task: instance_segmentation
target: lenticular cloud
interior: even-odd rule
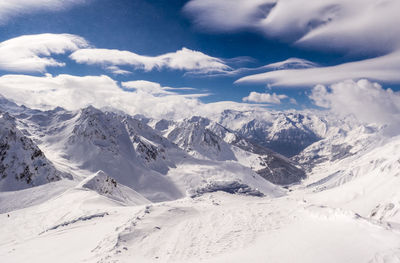
[[[350,1],[346,0],[247,0],[232,1],[225,0],[191,0],[184,9],[198,27],[205,29],[219,32],[224,31],[254,30],[268,37],[291,43],[299,47],[330,52],[333,51],[358,57],[368,55],[372,58],[334,66],[322,67],[315,65],[305,69],[284,69],[278,68],[276,71],[246,76],[236,82],[257,83],[266,83],[277,86],[306,86],[311,87],[316,84],[330,84],[348,79],[356,79],[368,78],[376,81],[400,83],[399,73],[400,67],[400,18],[398,11],[400,7],[400,1],[354,0]]]
[[[38,34],[36,35],[26,35],[7,40],[0,43],[0,70],[16,72],[45,72],[47,67],[57,67],[64,66],[65,64],[54,59],[51,55],[58,54],[62,54],[89,46],[86,40],[80,36],[68,34]]]
[[[132,52],[113,49],[93,49],[81,49],[76,51],[70,55],[70,58],[78,63],[91,65],[120,66],[130,66],[136,69],[142,69],[146,71],[150,71],[156,69],[165,69],[182,70],[193,73],[203,74],[219,72],[226,72],[232,69],[221,59],[212,57],[201,52],[183,48],[175,52],[168,53],[157,56],[146,56],[137,54]]]
[[[47,11],[51,11],[60,10],[67,7],[87,2],[89,0],[0,0],[0,24],[4,23],[10,19],[10,18],[18,15],[30,13],[43,10]]]
[[[317,66],[308,68],[298,69],[279,69],[279,70],[245,76],[236,81],[238,83],[267,83],[271,86],[301,87],[311,87],[317,84],[331,84],[348,79],[359,79],[366,78],[382,82],[387,81],[400,83],[400,74],[398,74],[400,67],[400,52],[398,51],[386,55],[364,60],[346,63],[334,66],[322,67]]]
[[[323,49],[335,49],[353,53],[355,47],[357,52],[390,52],[399,47],[400,39],[400,28],[397,26],[400,22],[398,14],[400,7],[400,1],[352,0],[295,0],[241,0],[237,1],[223,0],[192,0],[185,6],[184,10],[193,20],[195,24],[207,30],[219,31],[233,31],[253,29],[266,35],[266,36],[285,40],[302,46]]]

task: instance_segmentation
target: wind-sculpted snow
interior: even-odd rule
[[[43,232],[39,234],[39,235],[49,231],[55,230],[59,228],[68,226],[72,224],[76,223],[80,221],[84,221],[91,220],[91,219],[103,217],[108,215],[107,211],[102,213],[99,213],[87,216],[85,216],[79,217],[70,221],[64,222],[60,224],[54,226],[47,229]]]

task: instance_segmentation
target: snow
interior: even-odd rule
[[[47,159],[45,155],[34,143],[31,139],[24,135],[22,131],[17,128],[15,119],[7,113],[0,113],[0,157],[1,161],[0,166],[0,173],[1,177],[0,184],[0,190],[5,191],[10,191],[24,189],[32,186],[36,186],[59,180],[63,177],[66,178],[70,178],[69,174],[64,174],[56,170],[52,163]]]
[[[0,262],[251,262],[400,262],[400,159],[398,155],[400,147],[400,137],[385,137],[384,127],[361,123],[351,117],[342,119],[316,112],[250,112],[226,111],[212,120],[202,117],[194,117],[179,121],[139,119],[119,113],[106,112],[90,107],[74,112],[66,111],[60,108],[45,112],[21,107],[0,97],[0,109],[3,113],[1,120],[1,137],[12,131],[19,136],[17,140],[5,140],[13,150],[4,154],[7,165],[11,157],[34,168],[36,163],[31,153],[41,150],[40,160],[49,164],[53,172],[61,176],[56,180],[43,180],[48,174],[41,171],[33,176],[35,185],[19,181],[12,177],[0,179],[0,254]],[[269,145],[297,144],[288,152],[301,151],[289,159],[257,143],[263,140]],[[8,165],[9,172],[18,171],[18,165]],[[285,188],[272,184],[280,179]],[[266,169],[270,172],[264,174],[259,172]]]
[[[306,111],[302,112],[296,112],[290,111],[286,112],[262,111],[257,110],[242,112],[243,111],[226,110],[218,116],[213,116],[213,120],[234,131],[246,138],[260,145],[271,149],[279,153],[289,157],[293,156],[299,153],[305,148],[325,136],[326,124],[325,116]]]
[[[178,145],[182,149],[195,158],[205,160],[222,161],[226,163],[236,162],[243,166],[250,168],[262,177],[273,183],[281,185],[286,185],[298,182],[305,177],[305,173],[293,162],[287,158],[249,140],[240,135],[240,134],[206,118],[196,116],[180,121],[171,121],[161,120],[152,123],[153,127],[158,129],[167,138]]]
[[[115,179],[109,176],[102,171],[98,171],[98,172],[88,177],[82,181],[78,184],[77,188],[93,190],[99,194],[102,195],[126,205],[138,205],[150,203],[150,201],[145,198],[141,195],[132,189],[123,185],[119,184]]]
[[[247,261],[256,262],[268,259],[268,262],[379,262],[384,259],[397,262],[399,254],[399,233],[391,228],[374,223],[349,211],[318,206],[303,202],[297,195],[275,198],[235,195],[219,192],[203,195],[194,199],[188,198],[144,206],[122,207],[115,206],[85,192],[80,192],[74,196],[65,196],[60,200],[55,200],[41,207],[11,213],[9,218],[3,213],[0,218],[1,224],[18,229],[18,235],[13,231],[6,230],[1,238],[0,257],[7,262],[21,262],[34,259],[38,262],[135,262],[240,262]],[[32,223],[23,228],[17,228],[18,224],[26,220],[27,212]],[[68,206],[71,213],[65,215],[63,210]]]

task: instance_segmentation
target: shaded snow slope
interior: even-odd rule
[[[319,202],[352,209],[365,216],[373,218],[377,220],[392,222],[400,225],[400,218],[398,214],[400,210],[400,195],[398,192],[400,185],[400,157],[398,153],[400,145],[400,137],[383,140],[361,151],[334,163],[323,163],[315,167],[309,178],[306,180],[307,190],[315,192],[315,200],[319,199]]]
[[[69,178],[70,176],[59,171],[55,168],[51,161],[48,160],[45,155],[31,139],[26,136],[17,128],[15,119],[7,113],[0,113],[0,191],[10,191],[24,189],[29,187],[36,186],[59,180],[64,177]]]
[[[280,196],[285,193],[281,188],[269,182],[250,169],[235,162],[225,161],[227,162],[221,162],[206,160],[201,160],[189,159],[180,164],[176,169],[172,169],[168,175],[182,191],[186,192],[188,196],[195,196],[203,193],[219,191],[223,191],[231,193],[236,193],[248,195],[265,196]]]
[[[220,123],[224,126],[236,132],[254,143],[273,150],[285,156],[290,157],[299,153],[305,148],[323,137],[327,126],[326,121],[321,117],[311,113],[305,112],[285,112],[263,111],[242,111],[226,110],[217,116],[213,116],[214,120]]]
[[[382,136],[382,127],[374,125],[364,125],[366,124],[348,122],[347,125],[340,125],[331,128],[324,138],[306,148],[299,154],[293,158],[305,168],[310,170],[315,166],[322,163],[333,163],[362,152],[374,145],[375,142],[381,140]]]
[[[285,185],[298,182],[305,177],[305,173],[291,160],[264,147],[253,143],[237,133],[217,123],[201,117],[196,116],[191,118],[180,121],[174,121],[160,120],[153,123],[154,127],[164,134],[164,136],[176,143],[180,147],[194,157],[209,160],[214,160],[236,162],[242,165],[250,168],[269,181],[278,184]]]
[[[135,136],[125,117],[111,113],[103,112],[91,106],[77,112],[67,112],[63,110],[50,112],[44,112],[40,114],[47,114],[48,123],[43,123],[37,115],[29,117],[29,121],[36,127],[35,134],[39,136],[44,149],[54,154],[60,162],[72,166],[76,172],[76,178],[80,180],[91,174],[101,170],[121,183],[139,192],[153,201],[168,200],[179,198],[183,195],[178,191],[172,182],[157,170],[167,170],[168,166],[161,157],[157,158],[148,150],[144,147],[140,148],[137,144],[146,139]],[[150,163],[160,160],[161,164],[150,167]],[[156,148],[156,152],[163,150]]]

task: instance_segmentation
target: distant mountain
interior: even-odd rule
[[[19,126],[24,128],[29,136],[29,141],[35,141],[50,160],[56,165],[57,169],[71,175],[78,183],[101,170],[120,185],[131,189],[152,202],[178,199],[187,195],[192,195],[196,193],[212,191],[231,191],[234,184],[237,192],[249,194],[257,192],[263,195],[279,195],[283,191],[252,171],[248,165],[244,165],[239,162],[233,162],[234,155],[232,151],[232,146],[208,130],[200,130],[194,118],[192,122],[193,128],[181,127],[175,131],[177,137],[164,137],[162,133],[150,127],[143,121],[121,113],[106,112],[90,106],[76,112],[72,112],[59,108],[48,111],[33,110],[12,103],[2,98],[0,109],[5,109],[9,108]],[[51,180],[57,180],[62,177],[54,176],[51,171],[45,175]],[[194,147],[199,154],[191,154],[188,147]],[[250,156],[250,153],[235,147],[235,151],[240,151]],[[231,153],[232,162],[227,162],[230,158],[222,154]]]
[[[165,135],[164,136],[175,143],[184,150],[194,157],[210,160],[227,161],[233,161],[250,168],[266,179],[276,184],[285,185],[296,183],[305,177],[305,172],[292,161],[285,157],[269,149],[248,140],[236,132],[222,126],[222,125],[205,118],[196,116],[180,121],[171,121],[161,120],[154,123],[153,126]]]
[[[363,152],[371,146],[375,142],[380,139],[381,127],[373,125],[368,125],[362,124],[353,120],[345,120],[330,127],[324,138],[312,144],[306,148],[299,154],[292,158],[306,169],[310,170],[318,164],[329,163],[334,163],[351,156]]]
[[[253,111],[241,111],[225,110],[222,114],[215,118],[215,121],[236,132],[243,137],[256,144],[273,150],[287,157],[291,157],[298,154],[308,146],[322,138],[327,128],[327,122],[322,118],[313,114],[294,112],[272,112],[265,111],[261,112]]]

